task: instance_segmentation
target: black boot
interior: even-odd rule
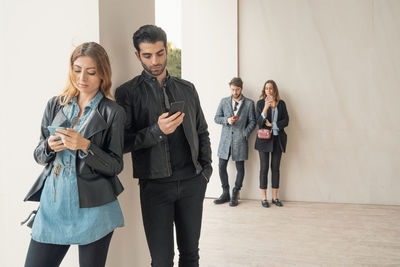
[[[218,199],[214,200],[214,203],[217,204],[222,204],[230,201],[231,197],[230,199],[229,188],[228,190],[224,190],[220,197]]]
[[[234,188],[232,192],[232,197],[230,202],[229,205],[233,207],[238,205],[238,199],[239,195],[238,197],[240,191],[241,190]]]

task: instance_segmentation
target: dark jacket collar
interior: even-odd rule
[[[106,97],[103,97],[98,106],[92,113],[88,119],[89,121],[90,122],[85,125],[87,126],[82,129],[81,135],[85,138],[89,138],[98,132],[102,131],[108,127],[107,123],[104,119],[99,110],[101,109],[103,104],[104,104]],[[51,124],[52,126],[71,127],[71,125],[69,121],[65,115],[62,108],[58,112],[54,118]]]
[[[99,107],[102,102],[104,102],[104,97],[101,102],[99,104],[98,108],[94,110],[93,111],[89,118],[88,117],[89,123],[84,128],[81,133],[81,135],[85,138],[89,138],[95,134],[104,130],[107,129],[108,125],[99,111]]]
[[[143,70],[141,76],[145,81],[157,81],[157,78],[153,76],[149,73],[147,71]],[[166,73],[166,77],[163,79],[162,83],[165,84],[170,78],[170,76],[167,69]]]

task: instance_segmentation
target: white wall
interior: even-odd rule
[[[0,227],[0,266],[23,266],[30,239],[30,228],[18,225],[38,204],[21,201],[43,168],[34,162],[33,151],[37,144],[40,132],[40,123],[47,100],[60,92],[66,82],[68,70],[68,60],[73,48],[85,41],[100,41],[109,52],[113,69],[113,89],[122,82],[140,73],[141,68],[133,54],[132,34],[141,24],[154,23],[154,1],[112,1],[99,1],[95,0],[81,1],[76,0],[64,1],[41,0],[32,2],[28,1],[1,1],[0,2],[1,33],[0,52],[1,57],[0,72],[2,84],[3,101],[0,107],[0,113],[2,125],[0,133],[1,150],[0,157],[0,210],[1,214]],[[116,230],[111,245],[107,266],[146,266],[149,262],[148,250],[142,227],[136,180],[131,179],[131,166],[129,157],[125,157],[125,169],[121,176],[125,189],[120,198],[121,205],[124,213],[126,226]],[[72,246],[61,266],[78,266],[77,246]]]
[[[214,117],[220,99],[230,95],[229,81],[237,75],[238,64],[237,29],[237,1],[227,0],[211,1],[213,0],[183,0],[182,5],[182,77],[194,83],[198,92],[202,106],[209,128],[213,154],[213,165],[214,171],[205,196],[214,197],[221,193],[221,187],[218,172],[218,162],[217,151],[221,129],[220,125],[215,124]],[[228,168],[231,172],[234,164],[230,164]]]
[[[287,129],[288,139],[287,153],[283,157],[281,168],[281,195],[283,199],[290,200],[384,204],[400,204],[399,156],[400,146],[399,106],[400,60],[400,2],[391,0],[289,1],[250,1],[240,0],[239,5],[240,28],[239,49],[240,74],[256,98],[266,79],[274,79],[278,84],[282,98],[286,101],[290,117],[290,123]],[[257,186],[251,186],[250,197],[259,197]],[[258,170],[260,164],[256,161],[248,165],[251,169]],[[251,178],[256,179],[255,171]]]
[[[150,1],[130,0],[116,0],[112,1],[104,0],[100,0],[100,42],[108,52],[112,66],[113,76],[113,90],[126,81],[141,73],[143,68],[134,54],[134,48],[132,40],[133,33],[141,26],[147,24],[154,24],[154,0]],[[125,154],[124,159],[124,170],[119,176],[126,190],[120,195],[119,199],[124,216],[125,222],[125,227],[116,230],[111,244],[107,262],[107,266],[129,267],[134,266],[150,266],[150,256],[145,237],[142,221],[139,194],[139,188],[137,184],[138,179],[132,179],[132,166],[130,154]]]
[[[23,203],[23,199],[42,169],[33,159],[33,151],[37,144],[40,134],[40,123],[47,100],[61,91],[66,82],[69,56],[75,46],[85,41],[99,41],[98,16],[98,7],[97,0],[83,1],[74,0],[62,1],[40,0],[42,1],[8,1],[2,2],[2,17],[5,21],[6,26],[1,35],[2,42],[5,48],[0,50],[5,52],[1,61],[5,68],[2,90],[1,118],[2,124],[1,131],[1,175],[0,196],[1,214],[0,226],[1,236],[0,249],[1,253],[0,266],[23,266],[30,239],[30,229],[18,224],[38,205],[34,203]],[[72,249],[66,258],[63,266],[75,266],[77,261],[77,249]]]
[[[182,61],[183,77],[195,83],[199,91],[211,135],[214,173],[207,191],[207,197],[217,197],[220,193],[217,151],[221,128],[212,121],[221,98],[230,94],[227,83],[236,73],[236,59],[238,54],[239,74],[244,81],[244,94],[257,101],[264,82],[268,79],[274,79],[278,84],[282,98],[286,101],[290,117],[287,153],[283,155],[281,166],[281,184],[280,197],[285,200],[382,204],[400,204],[399,155],[400,146],[399,105],[395,102],[399,99],[400,41],[400,2],[393,0],[310,1],[302,0],[280,1],[258,0],[240,0],[236,9],[237,1],[183,1],[183,42]],[[257,151],[253,150],[255,135],[254,131],[249,144],[250,154],[247,162],[242,198],[260,199],[259,184],[259,160]],[[230,182],[232,185],[236,172],[231,161],[229,168]],[[238,49],[235,40],[239,41]]]

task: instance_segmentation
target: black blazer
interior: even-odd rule
[[[83,129],[82,136],[90,140],[87,156],[83,159],[76,155],[76,164],[77,180],[80,208],[86,208],[100,206],[115,200],[117,196],[123,191],[123,187],[117,176],[123,169],[123,133],[125,119],[126,117],[123,108],[113,101],[105,97],[100,102],[98,106],[86,127]],[[34,157],[37,163],[46,166],[23,201],[39,201],[44,184],[47,177],[51,172],[56,155],[56,152],[51,152],[46,156],[45,152],[47,145],[47,140],[50,134],[47,128],[48,125],[70,127],[69,122],[57,102],[56,96],[49,100],[42,120],[40,141],[34,152]]]
[[[287,137],[284,128],[288,126],[289,120],[289,116],[287,111],[285,102],[282,100],[280,100],[277,105],[278,111],[277,126],[279,129],[278,134],[279,142],[282,152],[286,152]],[[272,112],[272,108],[270,107],[267,112],[266,119],[265,119],[261,116],[265,103],[265,99],[261,99],[257,101],[256,110],[256,114],[257,122],[259,129],[265,128],[269,129],[273,128],[265,125],[266,120],[267,118],[271,123]],[[255,144],[255,149],[265,152],[273,152],[273,138],[269,139],[259,139],[257,136]]]

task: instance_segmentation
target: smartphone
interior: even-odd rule
[[[50,135],[54,135],[56,134],[56,130],[59,129],[65,130],[66,129],[65,127],[55,126],[49,126],[47,127],[50,133]]]
[[[179,101],[171,103],[171,107],[170,108],[168,117],[169,116],[170,116],[176,113],[177,112],[183,112],[185,102],[183,101]]]

